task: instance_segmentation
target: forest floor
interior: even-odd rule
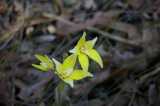
[[[160,0],[0,0],[0,106],[79,106],[159,106],[160,102]],[[55,57],[60,60],[67,55],[67,51],[74,47],[74,46],[81,36],[84,31],[87,33],[87,39],[91,39],[98,36],[98,40],[96,44],[96,48],[102,56],[104,64],[104,68],[102,69],[92,61],[89,68],[94,73],[94,77],[82,80],[83,81],[77,81],[74,88],[67,87],[62,92],[57,94],[56,87],[57,85],[55,77],[50,77],[51,72],[41,72],[32,67],[32,64],[37,62],[34,55],[38,53],[47,55],[50,57]],[[58,100],[60,104],[55,104]]]

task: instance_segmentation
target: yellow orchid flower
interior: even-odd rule
[[[68,52],[73,53],[79,56],[78,57],[78,58],[81,66],[83,70],[88,70],[89,62],[88,56],[90,58],[100,65],[101,68],[103,68],[103,63],[101,57],[98,52],[94,49],[93,48],[97,40],[97,37],[91,40],[87,41],[86,42],[85,36],[86,38],[86,33],[85,31],[75,47],[71,50]]]
[[[40,60],[41,63],[39,65],[35,64],[32,64],[32,66],[42,71],[48,71],[54,68],[54,64],[52,60],[46,55],[44,55],[36,54],[35,57],[39,60]]]
[[[71,54],[73,55],[68,56],[64,61],[62,64],[55,59],[53,57],[52,59],[54,62],[56,66],[56,69],[55,74],[57,74],[60,78],[62,80],[66,83],[70,85],[72,87],[74,86],[73,81],[76,80],[80,80],[86,77],[92,77],[93,75],[87,71],[78,69],[74,69],[74,68],[76,61],[77,56],[75,54]]]

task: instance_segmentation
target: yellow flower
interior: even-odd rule
[[[54,68],[54,64],[52,60],[46,55],[44,55],[36,54],[35,57],[39,60],[40,60],[41,63],[39,65],[35,64],[32,64],[32,66],[42,71],[48,71]]]
[[[60,78],[62,80],[66,83],[70,85],[72,88],[74,84],[73,83],[74,80],[80,80],[86,77],[92,77],[93,75],[87,71],[78,69],[74,69],[74,68],[76,61],[77,56],[75,54],[71,54],[73,55],[68,56],[64,61],[62,64],[55,59],[53,57],[52,59],[54,62],[56,66],[56,69],[55,74],[57,74]]]
[[[83,70],[88,70],[89,62],[89,61],[88,57],[92,59],[94,61],[99,64],[102,69],[103,67],[103,63],[101,58],[98,52],[94,49],[93,48],[97,40],[97,37],[92,40],[86,41],[85,36],[86,38],[86,32],[84,32],[82,37],[81,38],[78,42],[76,46],[71,50],[68,52],[73,53],[79,56],[78,57],[78,58],[81,66]]]

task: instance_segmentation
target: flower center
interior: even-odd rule
[[[47,63],[42,62],[40,63],[43,67],[48,68],[48,67]]]
[[[71,67],[70,69],[64,70],[66,71],[62,73],[58,73],[59,76],[63,79],[64,79],[68,77],[72,74],[73,70]]]
[[[79,49],[83,52],[85,52],[87,50],[85,46],[83,46]]]

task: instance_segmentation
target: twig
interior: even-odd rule
[[[88,94],[92,89],[93,88],[98,84],[102,82],[107,79],[110,75],[110,69],[106,70],[105,70],[99,73],[98,73],[95,75],[94,76],[91,80],[81,85],[77,85],[74,89],[73,95],[75,96],[79,96],[84,95],[82,96],[87,95],[88,95]],[[84,90],[85,88],[85,92]]]
[[[48,73],[45,77],[44,79],[43,79],[39,82],[27,88],[23,88],[19,94],[18,96],[22,99],[24,99],[28,98],[32,96],[35,96],[31,94],[37,93],[36,92],[37,90],[42,87],[47,83],[49,82],[47,81],[50,81],[53,77],[53,73],[49,72]]]
[[[12,71],[11,74],[11,82],[12,88],[11,86],[12,93],[11,91],[12,94],[11,99],[12,103],[11,101],[11,106],[14,106],[15,104],[14,100],[15,102],[15,73],[14,75],[15,70],[10,70]],[[14,68],[16,69],[15,66]]]
[[[94,27],[91,27],[89,26],[85,28],[88,30],[89,30],[100,33],[102,35],[105,37],[109,38],[110,39],[115,40],[122,43],[134,46],[136,46],[140,47],[140,45],[135,42],[134,42],[130,40],[128,40],[118,36],[113,36],[113,35],[106,32],[100,30]],[[44,13],[44,17],[45,16],[50,19],[55,19],[62,22],[67,24],[68,25],[72,26],[76,26],[78,25],[70,21],[66,20],[59,16],[57,16],[53,14],[48,14]]]
[[[145,76],[140,77],[139,82],[141,84],[145,82],[148,78],[157,74],[160,73],[160,67],[159,67],[153,71],[149,72],[150,73],[143,75]]]
[[[78,24],[76,24],[70,21],[66,20],[60,16],[55,15],[53,14],[43,13],[43,16],[47,18],[57,20],[67,24],[68,25],[74,26]]]
[[[116,101],[117,99],[118,101],[118,99],[121,94],[122,92],[123,94],[123,90],[121,89],[113,100],[108,106],[113,106]]]
[[[105,37],[109,38],[110,39],[115,40],[122,43],[134,46],[140,47],[140,45],[135,42],[128,40],[118,36],[113,35],[98,29],[93,27],[87,27],[87,29],[98,33]]]
[[[12,40],[14,36],[13,36],[9,38],[1,45],[0,46],[0,50],[2,50],[6,48],[11,40]]]
[[[136,93],[133,93],[130,101],[128,105],[128,106],[132,106],[133,103],[136,96]]]
[[[61,48],[59,47],[55,49],[59,52],[55,52],[50,56],[55,56],[55,57],[60,54],[65,50],[71,46],[71,45],[77,41],[79,37],[77,36],[74,38],[64,46],[65,45],[61,45]],[[58,49],[60,50],[57,50]]]

